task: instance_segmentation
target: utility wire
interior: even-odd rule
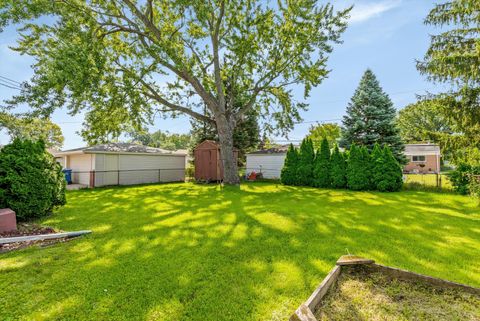
[[[7,83],[1,81],[3,80],[0,80],[0,85],[11,89],[21,90],[21,88],[20,87]]]
[[[19,82],[10,78],[3,76],[0,75],[0,79],[1,78],[7,81],[15,83],[20,85],[22,83],[20,82]]]

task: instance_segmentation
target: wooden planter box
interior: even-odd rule
[[[336,282],[342,271],[342,270],[354,265],[359,266],[363,265],[371,271],[380,272],[389,276],[402,280],[409,280],[420,281],[430,285],[439,287],[459,289],[473,294],[480,295],[480,289],[458,283],[419,274],[404,270],[377,264],[372,260],[350,255],[346,256],[342,256],[337,262],[335,266],[311,295],[295,312],[289,319],[291,321],[318,321],[315,316],[318,308],[323,299]]]

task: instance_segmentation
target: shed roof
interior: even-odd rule
[[[74,149],[66,150],[55,153],[57,155],[62,155],[82,153],[131,153],[150,154],[173,155],[186,156],[186,153],[178,151],[171,151],[163,149],[146,146],[138,144],[128,143],[108,143],[87,147],[83,147]]]
[[[263,155],[280,154],[284,154],[287,152],[288,148],[288,146],[279,146],[281,147],[276,147],[272,148],[259,150],[248,153],[247,155]]]

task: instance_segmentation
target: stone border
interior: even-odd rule
[[[455,288],[463,290],[473,294],[480,295],[480,288],[476,288],[471,286],[420,274],[392,267],[376,264],[374,260],[364,258],[352,255],[347,255],[339,258],[334,267],[306,301],[300,305],[300,306],[289,319],[289,321],[318,321],[315,317],[314,313],[316,308],[332,286],[337,280],[342,271],[342,267],[345,266],[364,265],[370,269],[384,273],[392,277],[405,280],[416,280],[428,283],[433,286],[438,286],[442,287]]]
[[[21,242],[26,242],[46,240],[50,239],[65,238],[70,238],[77,237],[82,235],[91,233],[91,230],[84,230],[80,231],[68,232],[58,233],[46,234],[36,235],[24,236],[14,237],[0,238],[0,244],[5,244]]]

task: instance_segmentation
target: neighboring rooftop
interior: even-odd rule
[[[100,153],[104,152],[113,153],[139,153],[160,154],[164,154],[185,155],[185,153],[178,151],[171,151],[163,149],[146,146],[137,144],[129,143],[110,143],[106,144],[103,144],[92,146],[60,151],[56,154],[71,153],[79,152],[90,153]]]
[[[249,154],[283,154],[287,152],[289,146],[280,146],[278,147],[277,147],[266,149],[259,150],[248,153]]]
[[[408,155],[414,153],[424,153],[435,154],[440,154],[440,146],[436,144],[432,144],[427,143],[423,144],[406,144],[405,147],[405,154]]]

